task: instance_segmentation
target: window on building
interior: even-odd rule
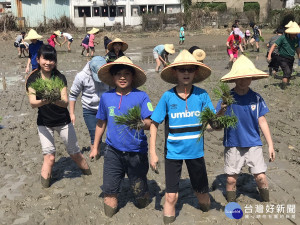
[[[98,7],[93,7],[93,17],[99,17],[100,15],[100,8]]]
[[[147,6],[140,6],[139,14],[140,13],[141,14],[145,14],[147,11]]]
[[[75,15],[78,15],[78,17],[84,17],[84,13],[86,16],[87,17],[91,17],[91,7],[75,7]],[[77,9],[77,13],[76,11]]]
[[[122,17],[122,16],[126,16],[126,13],[125,6],[118,6],[117,9],[117,16]]]
[[[154,14],[155,12],[155,6],[153,5],[148,5],[148,13],[150,13]]]
[[[157,6],[156,11],[157,14],[162,13],[163,13],[163,6]]]
[[[116,17],[116,6],[110,6],[109,9],[109,17]]]
[[[108,7],[106,6],[102,7],[100,7],[101,9],[101,15],[99,16],[104,17],[108,17]]]
[[[139,16],[139,10],[138,6],[132,6],[131,9],[131,16],[135,17],[133,16]]]

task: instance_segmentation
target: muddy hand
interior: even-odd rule
[[[159,174],[159,169],[158,171],[159,166],[159,162],[158,161],[155,165],[155,167],[151,167],[152,170],[157,174]]]

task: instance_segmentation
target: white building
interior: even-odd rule
[[[168,14],[177,13],[183,11],[183,7],[181,7],[180,0],[163,0],[165,1],[157,0],[70,0],[70,16],[74,23],[78,27],[84,27],[84,15],[87,17],[85,22],[87,27],[91,27],[94,26],[99,27],[108,26],[112,26],[117,23],[134,26],[142,23],[142,19],[141,15],[144,13],[150,13],[157,14],[161,12],[164,12]]]

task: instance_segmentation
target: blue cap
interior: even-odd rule
[[[95,56],[95,58],[94,56],[90,62],[89,66],[92,73],[92,74],[94,81],[99,82],[101,82],[98,77],[98,71],[100,67],[106,64],[106,60],[103,57],[99,56]]]

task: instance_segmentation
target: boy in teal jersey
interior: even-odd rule
[[[166,190],[164,208],[164,224],[175,222],[175,206],[178,199],[179,183],[183,161],[184,160],[187,166],[192,186],[199,202],[201,210],[208,211],[210,207],[210,203],[207,173],[204,158],[204,145],[203,138],[200,131],[201,125],[199,118],[202,111],[207,107],[215,111],[209,96],[206,91],[193,85],[206,79],[211,73],[211,69],[203,63],[197,61],[193,55],[184,49],[176,58],[174,62],[161,71],[161,78],[168,83],[176,84],[176,86],[164,93],[156,107],[151,117],[152,121],[150,128],[150,145],[149,149],[150,157],[150,165],[153,170],[157,171],[158,158],[156,152],[156,137],[159,124],[166,120],[166,151],[165,166]]]

